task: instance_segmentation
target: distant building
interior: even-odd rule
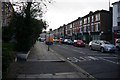
[[[119,1],[117,2],[116,2],[112,4],[113,6],[113,29],[112,27],[113,34],[113,39],[115,44],[115,40],[118,38],[120,38],[120,1]]]
[[[1,8],[2,2],[0,0],[0,28],[2,25],[1,19],[2,13],[2,9]]]
[[[12,14],[14,10],[14,9],[11,3],[9,2],[2,2],[1,5],[1,9],[2,13],[1,20],[2,27],[7,26],[8,26],[8,25],[10,21],[10,17]]]
[[[94,40],[100,40],[98,39],[110,41],[112,40],[112,13],[111,15],[110,11],[102,10],[97,10],[99,11],[91,12],[87,15],[79,19],[80,20],[77,24],[76,22],[77,26],[78,26],[79,23],[80,25],[79,27],[76,27],[77,31],[77,39],[81,39],[85,41],[87,43],[89,43],[89,41]]]
[[[92,40],[100,40],[98,39],[110,41],[112,40],[112,15],[111,11],[102,10],[98,10],[94,12],[89,11],[91,12],[90,13],[73,21],[64,26],[64,35],[65,37],[63,38],[68,38],[73,40],[78,39],[85,41],[87,43],[88,43]],[[62,38],[61,37],[63,36],[60,36],[62,29],[61,31],[61,27],[60,27],[54,31],[56,31],[56,37]]]

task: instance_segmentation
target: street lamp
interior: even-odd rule
[[[88,31],[89,35],[89,43],[91,40],[91,35],[90,31]]]
[[[101,40],[101,35],[105,32],[101,31],[99,34]]]

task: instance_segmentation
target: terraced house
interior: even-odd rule
[[[115,2],[111,5],[113,5],[113,25],[112,29],[113,33],[113,40],[115,45],[115,43],[116,39],[120,38],[120,1],[116,2]]]
[[[99,40],[99,39],[103,40],[112,41],[112,10],[110,11],[102,10],[98,10],[94,12],[90,11],[90,13],[73,21],[64,26],[65,28],[64,27],[65,35],[64,33],[65,38],[69,38],[73,40],[78,39],[85,41],[87,43],[88,43],[92,40]],[[59,32],[60,34],[60,31]]]
[[[76,35],[76,39],[81,39],[85,41],[87,43],[92,40],[100,40],[98,39],[106,40],[108,41],[112,39],[112,32],[111,34],[112,26],[112,15],[110,11],[102,10],[97,10],[99,11],[91,12],[87,15],[79,19],[75,22],[73,24],[77,33]]]

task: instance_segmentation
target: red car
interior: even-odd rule
[[[81,40],[74,40],[74,41],[73,45],[76,46],[78,46],[85,47],[85,43]]]

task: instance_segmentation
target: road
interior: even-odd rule
[[[105,78],[120,78],[120,56],[119,52],[111,53],[102,53],[99,51],[95,51],[89,50],[88,46],[84,47],[76,47],[72,45],[60,44],[54,44],[49,47],[51,48],[55,51],[60,55],[62,56],[74,64],[78,66],[90,74],[94,77],[98,79]]]

